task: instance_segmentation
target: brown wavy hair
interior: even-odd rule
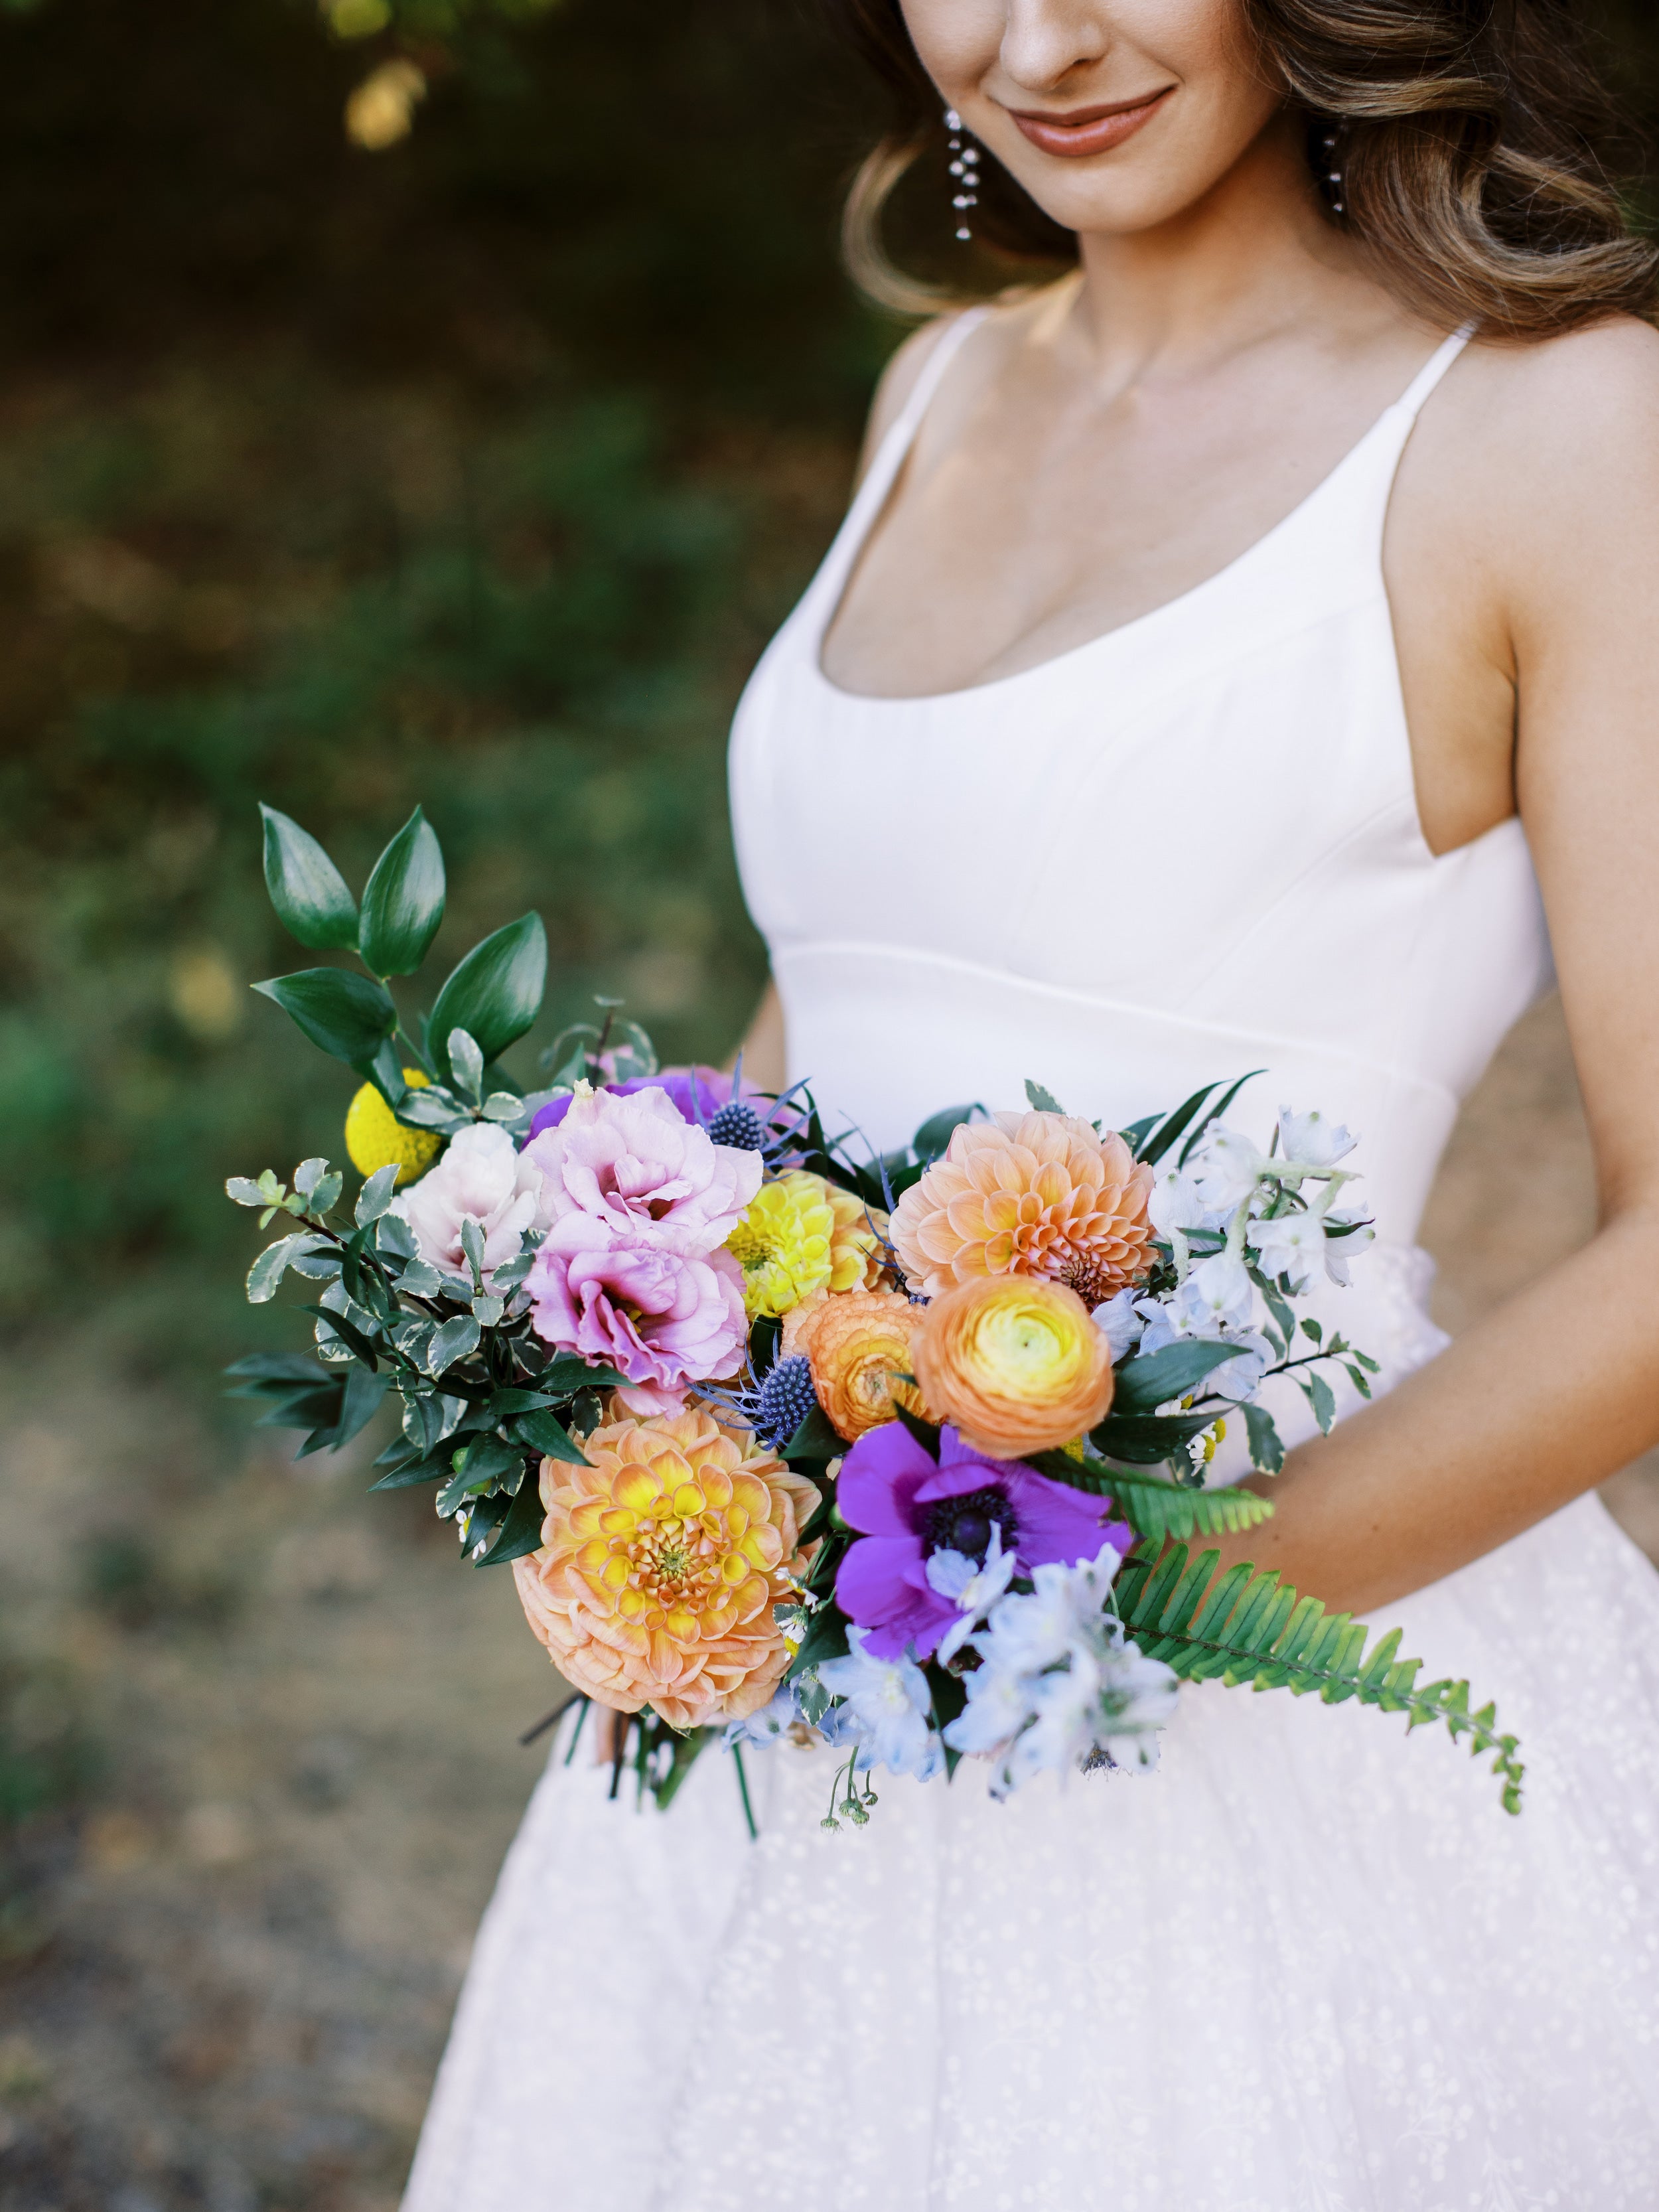
[[[1494,334],[1540,337],[1620,310],[1654,319],[1659,251],[1632,228],[1627,204],[1632,134],[1594,67],[1579,0],[1242,0],[1265,68],[1306,118],[1309,158],[1330,220],[1366,248],[1380,278],[1401,301],[1431,325],[1450,329],[1473,319]],[[1034,272],[1075,262],[1076,238],[1047,216],[999,163],[988,161],[973,222],[990,256],[975,258],[975,282],[934,283],[904,273],[888,255],[883,216],[896,185],[920,162],[936,173],[941,228],[949,210],[940,99],[914,51],[896,0],[819,0],[885,83],[893,111],[888,131],[856,173],[842,229],[848,267],[866,294],[905,313],[924,312],[1006,286],[1011,261]],[[1328,184],[1333,132],[1343,185],[1340,212]]]

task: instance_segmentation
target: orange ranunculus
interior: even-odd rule
[[[1041,1275],[1071,1285],[1091,1308],[1146,1276],[1153,1261],[1147,1203],[1153,1181],[1151,1165],[1135,1163],[1126,1142],[1115,1133],[1101,1137],[1086,1121],[1052,1112],[1033,1111],[957,1127],[945,1153],[900,1200],[890,1224],[891,1242],[911,1287],[935,1297],[954,1284],[987,1276]]]
[[[707,1409],[691,1406],[676,1415],[614,1419],[583,1441],[590,1466],[543,1462],[543,1549],[514,1563],[520,1595],[531,1626],[568,1680],[605,1706],[631,1713],[647,1705],[667,1723],[681,1729],[744,1717],[769,1700],[787,1665],[788,1651],[772,1611],[806,1569],[799,1532],[818,1502],[817,1489],[743,1432],[723,1429]]]
[[[1028,1275],[982,1277],[950,1288],[925,1309],[913,1341],[914,1370],[933,1419],[953,1425],[969,1443],[993,1457],[1008,1459],[1065,1446],[1105,1416],[1115,1388],[1109,1343],[1076,1292],[1061,1284]]]
[[[918,1413],[923,1410],[921,1395],[913,1386],[896,1378],[912,1372],[911,1340],[922,1310],[901,1294],[884,1291],[864,1291],[829,1297],[806,1314],[787,1347],[808,1358],[819,1402],[836,1431],[850,1443],[867,1430],[894,1419],[895,1401]]]

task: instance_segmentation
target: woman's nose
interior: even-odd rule
[[[1019,88],[1035,93],[1048,93],[1060,87],[1072,72],[1101,59],[1110,46],[1110,33],[1097,0],[1007,0],[1006,21],[1000,54],[1002,68]]]

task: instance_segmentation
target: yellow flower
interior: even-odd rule
[[[956,1285],[933,1301],[921,1318],[912,1343],[913,1369],[933,1418],[954,1425],[967,1442],[992,1456],[1006,1459],[1066,1446],[1104,1417],[1115,1389],[1109,1343],[1076,1292],[1063,1285],[1036,1276],[986,1276]]]
[[[921,1312],[900,1293],[877,1290],[824,1297],[812,1308],[790,1340],[789,1349],[807,1356],[820,1405],[836,1431],[850,1443],[869,1429],[895,1419],[895,1400],[919,1415],[925,1412],[920,1392],[897,1377],[912,1371],[911,1340]]]
[[[399,1165],[398,1188],[416,1180],[432,1163],[444,1142],[439,1132],[409,1127],[398,1121],[374,1084],[365,1084],[353,1097],[345,1121],[345,1145],[351,1163],[365,1178],[394,1162]],[[404,1079],[410,1088],[427,1087],[430,1079],[417,1069],[404,1067]]]
[[[646,1705],[678,1729],[744,1717],[769,1701],[788,1664],[789,1649],[774,1618],[774,1603],[793,1593],[809,1564],[799,1533],[819,1500],[817,1489],[744,1433],[724,1430],[707,1409],[692,1406],[677,1415],[614,1419],[584,1440],[587,1467],[544,1461],[540,1491],[546,1510],[541,1551],[514,1564],[520,1597],[531,1626],[567,1679],[606,1707],[633,1713]]]
[[[819,1293],[845,1291],[872,1284],[880,1279],[884,1217],[808,1170],[793,1170],[764,1183],[726,1247],[744,1268],[745,1308],[750,1316],[782,1316]]]

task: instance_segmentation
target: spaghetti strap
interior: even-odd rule
[[[1470,321],[1443,343],[1396,404],[1398,410],[1413,418],[1467,347],[1474,334],[1477,325]]]
[[[989,309],[982,306],[963,312],[935,343],[889,435],[889,442],[901,456],[908,451],[933,398],[965,340],[987,318]]]

